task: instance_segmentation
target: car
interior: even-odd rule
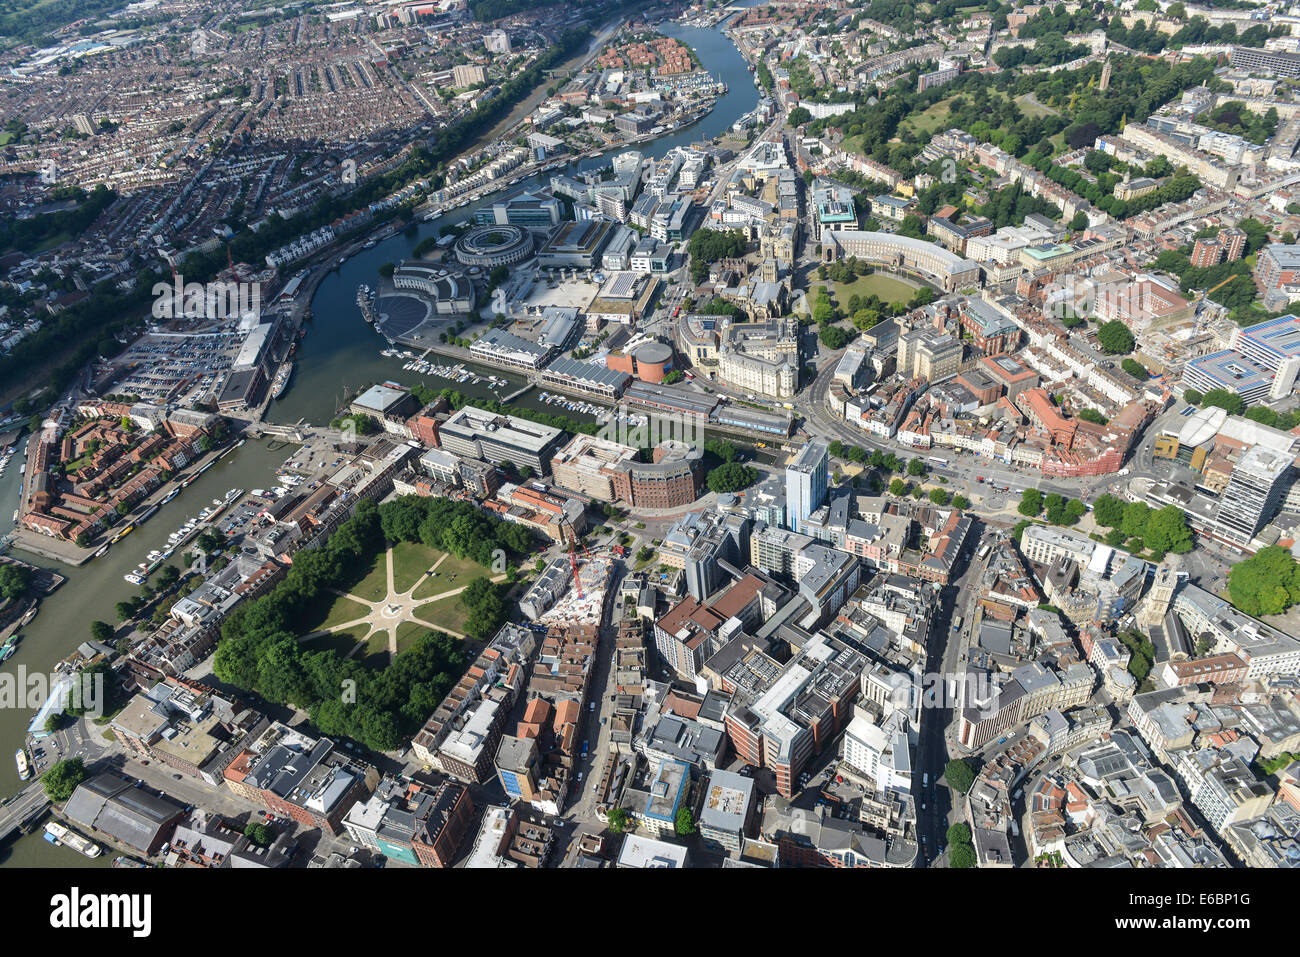
[[[584,772],[580,770],[577,775],[577,781],[580,783],[584,780]]]
[[[593,702],[590,702],[589,706],[589,710],[590,712],[594,712],[596,707],[594,700]]]
[[[178,781],[183,780],[183,776],[178,773],[170,775],[173,779]]]

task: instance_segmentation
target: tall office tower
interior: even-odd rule
[[[1244,452],[1234,466],[1228,483],[1220,500],[1215,518],[1221,532],[1232,541],[1247,544],[1274,514],[1281,500],[1292,461],[1291,457],[1257,444]]]
[[[803,533],[807,517],[825,501],[828,487],[828,448],[824,443],[812,442],[803,448],[796,458],[786,469],[786,487],[787,513],[791,530]]]

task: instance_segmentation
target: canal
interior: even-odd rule
[[[379,355],[388,343],[364,322],[354,301],[359,284],[375,284],[380,265],[410,257],[414,246],[426,236],[437,234],[443,223],[459,221],[482,205],[482,201],[446,217],[422,224],[407,233],[399,233],[332,270],[318,286],[311,303],[313,317],[295,355],[296,371],[289,391],[268,409],[267,420],[274,423],[328,422],[344,395],[370,382],[393,380],[409,386],[419,381],[435,389],[451,387],[471,396],[494,397],[486,382],[475,385],[403,371],[404,360]],[[89,625],[97,619],[116,624],[114,605],[138,591],[122,578],[152,549],[165,547],[167,536],[214,498],[222,497],[229,488],[271,487],[276,469],[291,455],[292,448],[251,440],[229,455],[103,557],[75,569],[16,552],[14,557],[57,568],[68,580],[24,631],[20,649],[3,667],[10,671],[23,664],[28,672],[48,671],[89,637]],[[728,90],[700,122],[637,149],[657,159],[672,148],[720,135],[757,104],[758,93],[744,59],[721,30],[663,23],[659,30],[692,46],[705,69],[727,84]],[[58,867],[107,865],[109,854],[92,863],[70,849],[53,847],[36,832],[0,846],[0,866]],[[11,794],[20,788],[11,751],[22,743],[33,709],[0,709],[0,738],[7,756],[0,760],[0,794]],[[16,455],[0,484],[0,535],[12,528],[11,515],[18,502],[21,459]],[[606,165],[608,158],[592,157],[571,165],[569,171]],[[532,391],[519,404],[570,415],[539,402]],[[519,376],[506,376],[512,383],[499,391],[506,395],[523,382]],[[503,377],[501,370],[480,368],[478,372]],[[550,173],[527,181],[544,186]],[[455,360],[430,356],[448,366]]]

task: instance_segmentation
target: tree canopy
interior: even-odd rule
[[[1241,611],[1255,617],[1278,614],[1300,601],[1300,565],[1291,556],[1287,549],[1273,545],[1260,549],[1254,556],[1232,566],[1229,572],[1228,596],[1233,605]]]

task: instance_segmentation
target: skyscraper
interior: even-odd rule
[[[1244,544],[1249,543],[1275,512],[1285,489],[1285,480],[1289,472],[1292,458],[1261,445],[1256,445],[1244,452],[1234,466],[1227,485],[1220,500],[1215,518],[1220,529],[1229,539]]]
[[[791,530],[803,533],[807,517],[825,501],[828,487],[828,447],[819,442],[811,442],[802,449],[794,461],[786,466],[786,487],[787,513]]]

